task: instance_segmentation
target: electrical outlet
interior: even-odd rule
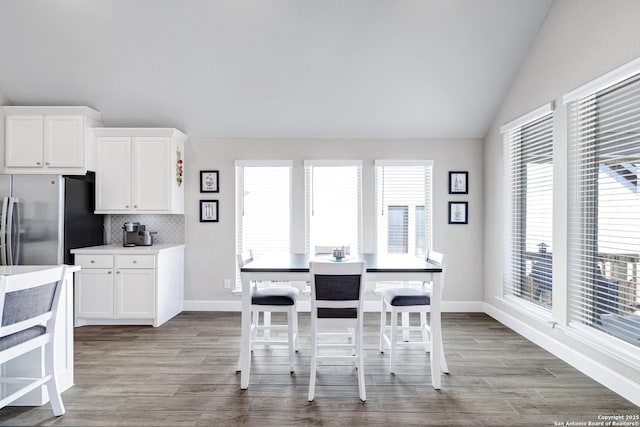
[[[231,287],[231,283],[230,279],[225,279],[224,282],[224,288],[226,289],[230,289]]]

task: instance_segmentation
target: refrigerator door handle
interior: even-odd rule
[[[9,206],[9,220],[10,226],[8,229],[8,249],[10,265],[18,265],[19,261],[20,239],[20,204],[18,198],[12,197]]]
[[[7,211],[9,204],[9,197],[4,197],[3,200],[1,217],[0,222],[0,265],[7,265],[7,219],[8,221]]]

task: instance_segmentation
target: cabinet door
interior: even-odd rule
[[[77,167],[82,168],[84,165],[84,121],[82,116],[44,116],[44,152],[45,166],[50,167]]]
[[[171,207],[170,200],[170,180],[174,172],[170,167],[171,151],[171,142],[169,137],[135,137],[134,142],[133,191],[134,209],[140,211],[170,211]]]
[[[155,269],[120,269],[116,271],[116,318],[121,319],[145,318],[146,319],[154,318],[155,308]]]
[[[20,167],[43,168],[43,116],[37,115],[35,116],[6,116],[6,126],[5,135],[6,139],[5,160],[6,167]]]
[[[76,317],[81,318],[114,318],[114,279],[113,270],[109,269],[83,269],[76,274],[75,295]]]
[[[131,169],[132,165],[131,158],[131,137],[102,137],[97,139],[96,191],[96,212],[107,211],[111,213],[126,212],[131,210]]]

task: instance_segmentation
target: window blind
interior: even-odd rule
[[[306,253],[312,253],[311,248],[319,245],[326,246],[350,246],[351,253],[359,253],[361,246],[361,220],[362,216],[361,197],[361,161],[305,161],[306,213]]]
[[[431,197],[432,161],[387,161],[376,161],[375,175],[376,189],[376,241],[377,253],[408,253],[420,257],[426,257],[426,253],[431,247],[431,220],[432,202]]]
[[[238,253],[252,249],[254,256],[270,252],[290,252],[291,244],[291,167],[290,162],[276,163],[243,163],[236,163],[237,204],[236,209],[236,249]],[[240,280],[238,274],[237,281],[238,285]]]
[[[503,127],[505,142],[505,197],[507,202],[505,228],[503,294],[520,298],[546,308],[551,308],[552,290],[552,260],[553,248],[552,235],[553,213],[553,125],[552,106],[549,104],[527,116]]]
[[[640,67],[637,67],[636,75],[620,81],[616,78],[609,86],[590,93],[582,93],[569,100],[569,226],[568,235],[569,257],[568,270],[569,304],[569,320],[640,346],[640,194],[638,190],[638,176],[640,169]]]

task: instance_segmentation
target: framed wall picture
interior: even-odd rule
[[[200,222],[219,222],[219,215],[218,217],[219,209],[218,200],[200,200]]]
[[[207,192],[215,193],[219,192],[219,171],[215,170],[209,171],[200,171],[200,192],[203,193],[209,193]]]
[[[448,224],[468,224],[468,202],[448,202]]]
[[[449,171],[449,194],[468,194],[468,171]]]

